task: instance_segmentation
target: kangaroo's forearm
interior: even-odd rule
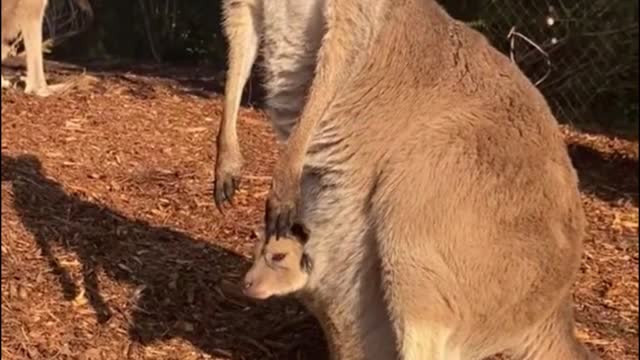
[[[218,147],[225,146],[238,147],[236,124],[242,93],[250,74],[251,69],[255,61],[259,44],[258,34],[260,23],[256,11],[256,2],[239,2],[225,8],[225,34],[227,38],[229,47],[228,54],[228,67],[225,84],[225,94],[222,121],[220,125],[218,137]]]
[[[327,27],[319,52],[315,75],[310,90],[309,96],[297,125],[294,129],[286,148],[277,166],[276,173],[300,174],[302,169],[304,157],[306,153],[314,130],[317,124],[323,117],[333,102],[339,90],[351,76],[357,73],[379,30],[383,15],[386,8],[384,0],[373,6],[362,0],[328,0],[325,11]],[[282,184],[287,187],[292,184]],[[278,186],[278,181],[273,185]]]

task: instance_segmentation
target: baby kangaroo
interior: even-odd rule
[[[372,256],[362,261],[353,258],[356,249],[337,252],[338,258],[333,258],[339,263],[336,267],[326,266],[329,255],[325,250],[314,250],[320,261],[320,266],[316,271],[314,258],[306,252],[304,246],[310,239],[309,229],[295,223],[287,234],[279,238],[265,236],[265,229],[261,228],[254,232],[257,238],[254,249],[253,264],[245,275],[243,282],[243,291],[246,296],[263,300],[275,296],[292,295],[303,303],[320,322],[328,341],[331,359],[361,359],[352,355],[357,354],[366,360],[383,360],[396,359],[395,338],[380,295],[378,282],[375,275],[366,264],[372,261]],[[358,279],[351,276],[360,271],[363,275]],[[334,250],[339,250],[340,245],[334,245]],[[340,268],[345,268],[344,278]],[[320,242],[326,244],[331,242]]]
[[[254,248],[254,254],[252,266],[245,276],[243,286],[243,294],[256,299],[266,299],[272,296],[281,296],[288,295],[300,290],[306,285],[311,269],[311,261],[308,255],[304,253],[304,244],[308,239],[307,233],[298,225],[294,225],[290,235],[277,240],[273,239],[266,240],[263,227],[254,232],[258,240]]]

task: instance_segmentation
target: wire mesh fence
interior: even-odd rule
[[[601,124],[621,120],[637,124],[638,108],[638,0],[439,0],[453,16],[466,22],[486,35],[497,48],[510,56],[539,88],[546,97],[559,120],[570,122],[596,122]],[[45,23],[45,38],[54,40],[54,45],[86,29],[93,19],[92,4],[96,7],[96,22],[106,22],[99,25],[103,42],[120,48],[131,42],[136,49],[145,48],[144,44],[149,43],[159,48],[152,52],[155,58],[166,60],[173,48],[180,47],[188,48],[188,57],[222,57],[219,26],[212,26],[220,22],[217,3],[208,1],[156,0],[112,0],[105,2],[90,0],[50,0]],[[148,20],[145,27],[125,23],[134,16],[141,16]],[[131,41],[120,41],[124,35]]]
[[[577,122],[593,121],[602,122],[618,120],[637,121],[638,109],[638,0],[442,0],[444,4],[452,14],[485,34],[497,48],[509,55],[538,87],[546,97],[560,121]]]

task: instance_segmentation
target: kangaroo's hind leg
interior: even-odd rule
[[[19,29],[18,18],[16,15],[16,3],[11,6],[3,7],[1,30],[1,61],[4,62],[11,50],[11,43],[19,34]],[[12,86],[11,82],[7,80],[2,76],[2,88],[7,88]],[[6,10],[7,14],[4,13]]]
[[[10,46],[9,43],[2,40],[1,46],[2,56],[2,61],[3,63],[8,54],[10,50]],[[11,87],[11,82],[0,75],[1,79],[1,84],[2,88],[7,88]]]
[[[34,94],[38,96],[47,96],[51,94],[51,90],[48,86],[46,81],[44,69],[42,47],[42,28],[45,9],[47,4],[46,0],[30,0],[25,2],[20,10],[21,22],[20,27],[22,32],[26,55],[26,69],[27,75],[25,92],[29,94]]]
[[[567,360],[596,360],[600,358],[589,351],[579,342],[574,333],[574,324],[572,312],[571,302],[565,301],[559,308],[549,319],[529,332],[518,347],[509,352],[513,359],[522,360],[544,360],[548,359]]]
[[[381,243],[382,275],[382,280],[387,308],[397,341],[397,349],[402,360],[419,360],[423,359],[438,360],[462,360],[463,352],[454,342],[455,333],[457,325],[456,315],[452,309],[446,291],[440,285],[440,280],[436,279],[442,272],[437,269],[427,269],[422,265],[430,262],[438,268],[437,259],[416,259],[409,248],[397,244],[407,244],[403,239],[395,238]]]

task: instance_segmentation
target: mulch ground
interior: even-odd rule
[[[322,335],[315,321],[297,303],[283,298],[254,303],[240,295],[236,286],[249,264],[252,228],[260,223],[276,151],[272,131],[260,112],[245,108],[240,112],[239,133],[246,164],[241,190],[232,206],[222,216],[213,205],[212,190],[215,133],[221,114],[221,98],[198,77],[195,71],[140,72],[101,71],[92,74],[99,81],[61,96],[44,99],[29,97],[16,90],[2,91],[2,353],[3,359],[322,359],[326,356]],[[637,359],[638,353],[638,141],[581,132],[565,127],[565,134],[572,157],[581,177],[584,203],[590,222],[581,272],[575,291],[578,336],[605,360]],[[53,71],[48,75],[55,81],[77,75],[74,71]]]

